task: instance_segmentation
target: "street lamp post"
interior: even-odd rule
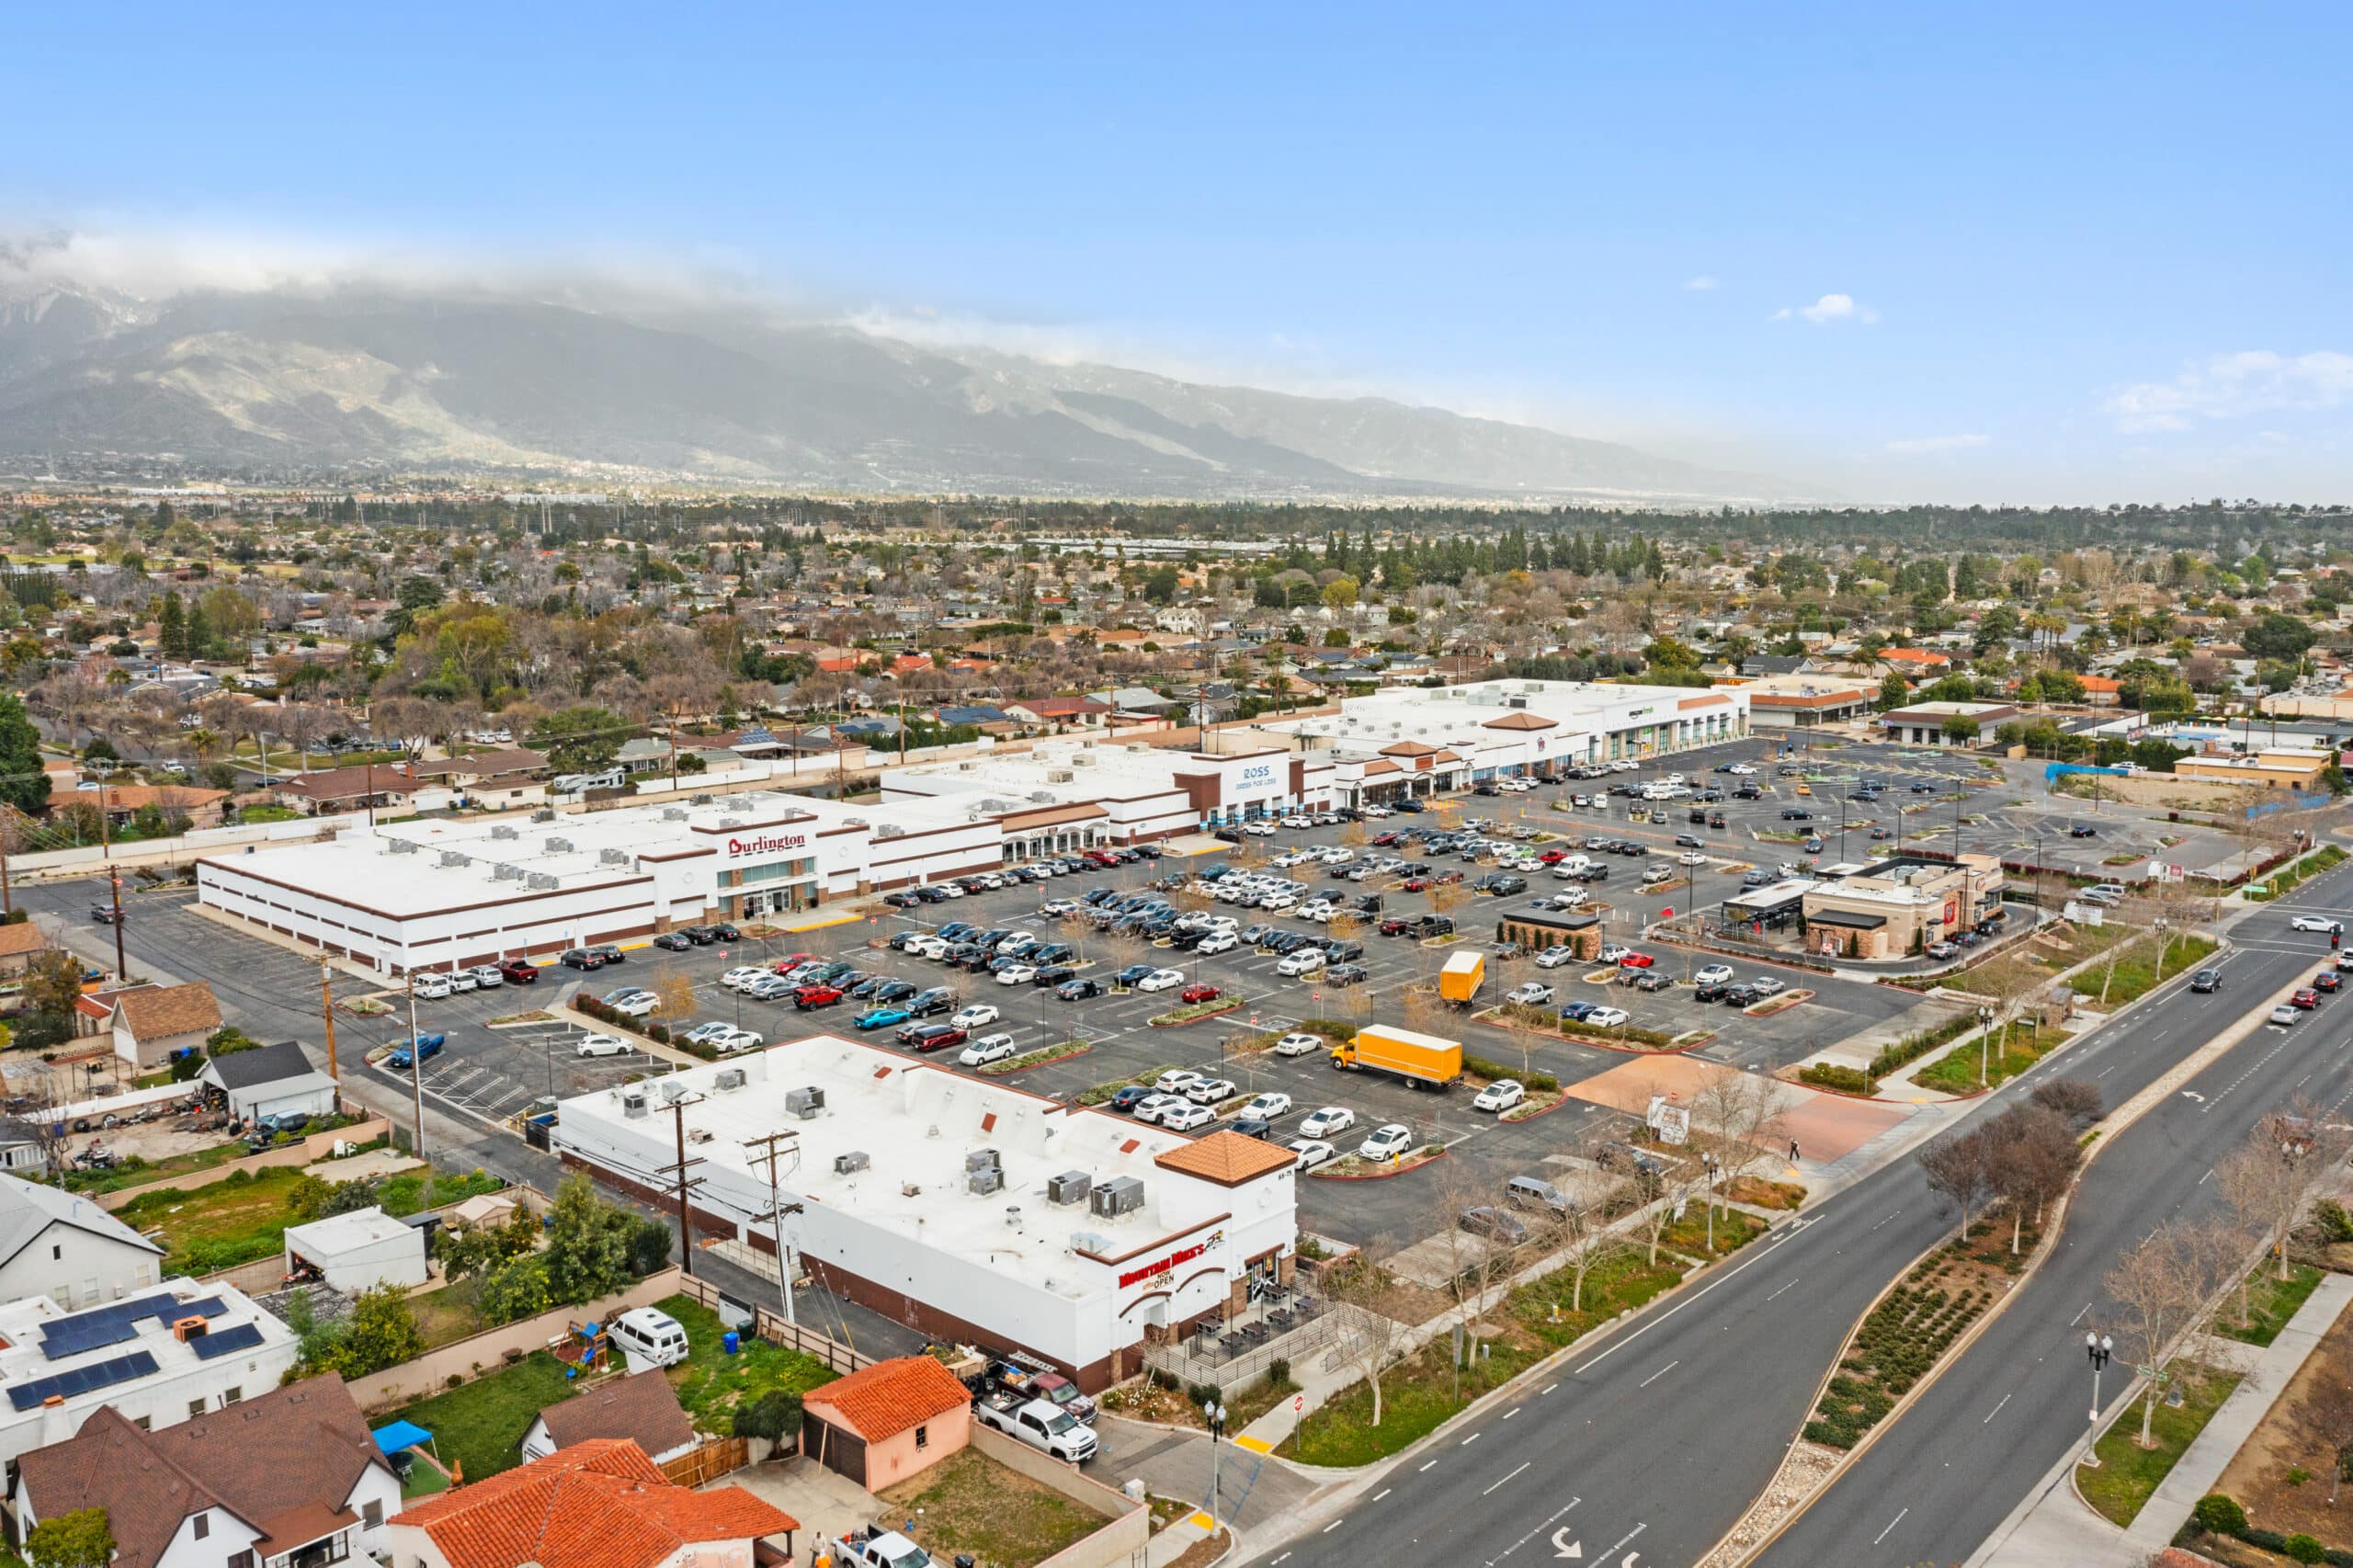
[[[1988,1085],[1990,1074],[1990,1051],[1991,1028],[1994,1015],[1991,1006],[1981,1006],[1977,1012],[1981,1025],[1981,1087]]]
[[[2088,1418],[2085,1454],[2082,1463],[2096,1469],[2099,1464],[2096,1450],[2097,1425],[2100,1409],[2099,1387],[2101,1372],[2111,1358],[2113,1347],[2112,1336],[2105,1336],[2088,1330],[2086,1336],[2086,1346],[2093,1378],[2093,1393]]]
[[[1206,1510],[1213,1522],[1217,1517],[1221,1472],[1222,1441],[1224,1435],[1228,1409],[1213,1399],[1202,1410],[1211,1440],[1212,1451],[1211,1481]]]

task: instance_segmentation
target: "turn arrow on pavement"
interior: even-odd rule
[[[1564,1526],[1553,1533],[1552,1540],[1556,1551],[1556,1559],[1575,1560],[1582,1558],[1581,1542],[1575,1541],[1563,1542],[1562,1538],[1569,1533]]]

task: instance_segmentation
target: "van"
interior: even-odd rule
[[[1515,1176],[1505,1184],[1505,1197],[1513,1208],[1540,1210],[1557,1215],[1565,1215],[1570,1211],[1571,1204],[1564,1195],[1548,1182],[1530,1176]]]
[[[654,1367],[668,1367],[686,1360],[689,1350],[687,1334],[676,1318],[654,1308],[645,1307],[624,1312],[611,1321],[608,1331],[613,1341],[631,1359]]]

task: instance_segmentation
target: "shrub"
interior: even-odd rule
[[[1290,1368],[1287,1358],[1275,1358],[1269,1361],[1265,1374],[1267,1382],[1270,1388],[1279,1389],[1288,1386],[1290,1381]]]
[[[670,1037],[667,1026],[661,1023],[654,1023],[647,1028],[648,1038],[659,1043],[668,1043]]]
[[[1550,1094],[1557,1091],[1560,1085],[1558,1080],[1553,1074],[1542,1073],[1531,1073],[1525,1081],[1525,1085],[1531,1094]]]
[[[1802,1070],[1799,1074],[1800,1081],[1811,1085],[1868,1096],[1873,1087],[1870,1074],[1851,1068],[1830,1063],[1818,1063]]]
[[[1174,1373],[1156,1368],[1149,1371],[1149,1381],[1155,1387],[1166,1392],[1176,1392],[1180,1385],[1180,1381]]]
[[[780,1443],[797,1436],[801,1425],[801,1403],[800,1395],[785,1389],[770,1389],[748,1403],[739,1404],[733,1413],[731,1428],[732,1436],[764,1438]]]
[[[2324,1199],[2316,1207],[2315,1217],[2330,1242],[2343,1242],[2353,1241],[2353,1214],[2335,1201]]]
[[[1218,1391],[1214,1385],[1201,1383],[1192,1385],[1187,1389],[1188,1397],[1198,1406],[1205,1407],[1217,1400]]]
[[[2213,1535],[2236,1536],[2247,1529],[2246,1517],[2242,1506],[2227,1494],[2217,1493],[2200,1499],[2194,1509],[2192,1517],[2200,1529]]]
[[[2326,1550],[2321,1541],[2307,1534],[2299,1533],[2287,1536],[2281,1546],[2282,1551],[2294,1562],[2304,1564],[2319,1564],[2326,1560]]]

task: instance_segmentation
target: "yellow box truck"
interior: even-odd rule
[[[1416,1087],[1444,1088],[1460,1080],[1462,1070],[1462,1048],[1461,1042],[1385,1026],[1370,1026],[1358,1031],[1351,1041],[1335,1048],[1331,1061],[1336,1068],[1355,1071],[1371,1070],[1390,1074]]]
[[[1439,989],[1442,999],[1459,1006],[1469,1006],[1484,979],[1485,956],[1469,949],[1457,949],[1445,962],[1439,979]]]

